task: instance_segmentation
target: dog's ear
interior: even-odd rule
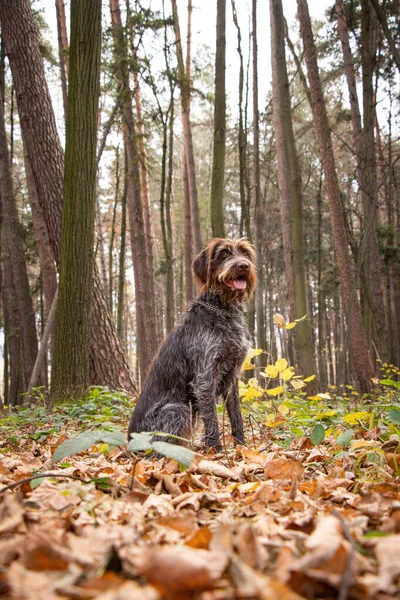
[[[208,273],[209,255],[209,247],[207,247],[197,255],[194,259],[192,263],[192,268],[194,272],[196,287],[199,294],[206,284],[207,280]]]
[[[212,275],[210,266],[215,255],[217,249],[224,240],[217,238],[212,240],[208,246],[196,256],[192,264],[192,267],[194,272],[197,291],[201,293],[210,288],[212,284]]]

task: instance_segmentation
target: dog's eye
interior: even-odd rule
[[[220,251],[219,255],[221,258],[225,258],[229,256],[231,254],[229,250],[225,249],[224,249]]]

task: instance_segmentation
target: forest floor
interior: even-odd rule
[[[92,427],[125,432],[133,401],[103,389],[93,389],[87,401],[49,409],[41,402],[0,419],[0,596],[16,599],[54,600],[61,599],[135,600],[180,599],[218,600],[239,599],[289,600],[302,599],[387,599],[400,597],[400,395],[396,382],[370,399],[359,398],[349,385],[348,395],[323,394],[312,398],[300,394],[277,405],[247,395],[243,408],[249,447],[234,447],[228,432],[224,436],[225,451],[217,455],[198,451],[186,471],[171,458],[134,457],[125,447],[114,447],[102,442],[53,464],[52,455],[61,442]],[[228,429],[221,417],[221,428]]]

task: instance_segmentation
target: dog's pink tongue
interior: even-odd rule
[[[241,290],[247,289],[246,288],[247,284],[245,280],[235,280],[232,282],[233,284],[234,289]]]

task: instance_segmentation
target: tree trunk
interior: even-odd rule
[[[186,151],[183,147],[182,156],[183,182],[184,186],[184,262],[185,284],[185,299],[187,303],[191,302],[193,299],[193,276],[192,271],[193,249],[192,224],[191,216],[190,195],[186,154]]]
[[[373,105],[373,66],[376,43],[376,36],[370,25],[366,25],[365,21],[371,21],[364,14],[363,19],[364,43],[362,52],[363,62],[364,131],[362,125],[354,69],[354,61],[350,46],[346,16],[343,0],[336,0],[335,7],[338,23],[338,30],[344,61],[344,70],[346,77],[349,95],[352,123],[354,152],[356,157],[357,167],[357,177],[363,200],[366,237],[364,248],[363,281],[366,288],[363,297],[363,309],[364,327],[368,339],[370,335],[370,312],[371,306],[375,325],[379,353],[384,359],[387,355],[386,342],[387,337],[386,333],[387,329],[383,299],[383,287],[381,275],[381,268],[375,222],[376,216],[376,199],[375,195],[376,183],[376,166],[375,159],[373,122],[375,109]]]
[[[82,0],[71,0],[71,32],[69,90],[66,137],[63,214],[60,256],[60,276],[56,318],[54,359],[52,369],[51,395],[53,400],[61,400],[69,396],[80,396],[86,394],[89,382],[90,354],[90,317],[92,300],[96,185],[96,165],[98,100],[100,89],[101,23],[101,0],[93,0],[89,3]]]
[[[173,88],[171,87],[170,109],[169,124],[166,118],[163,123],[163,139],[162,154],[161,177],[160,204],[160,220],[165,263],[165,289],[166,311],[166,329],[167,333],[174,327],[174,307],[173,264],[172,231],[170,209],[172,182],[174,118],[174,105]],[[168,174],[167,171],[167,156],[168,158]]]
[[[256,288],[255,297],[257,332],[257,347],[265,349],[266,341],[266,337],[263,296],[264,284],[263,253],[263,211],[261,203],[260,174],[259,137],[259,120],[258,97],[258,57],[257,28],[257,0],[252,0],[252,45],[253,73],[253,135],[254,139],[253,156],[254,185],[255,237],[255,244],[257,259],[257,272],[258,280]]]
[[[124,181],[123,192],[121,202],[121,232],[120,239],[119,260],[118,283],[117,306],[117,329],[118,337],[122,343],[125,338],[123,325],[124,307],[125,275],[126,236],[126,224],[127,202],[128,165],[127,153],[125,148],[124,153]]]
[[[26,151],[24,154],[26,179],[29,198],[32,214],[32,219],[36,244],[39,260],[44,297],[44,313],[46,321],[50,310],[57,287],[57,272],[53,254],[42,210],[39,202],[32,170]]]
[[[324,171],[330,214],[334,242],[341,280],[351,344],[356,370],[362,392],[369,391],[371,384],[370,380],[374,373],[363,328],[360,304],[356,295],[354,266],[349,255],[340,195],[340,190],[336,170],[329,126],[319,73],[317,61],[317,50],[315,44],[306,0],[297,0],[301,36],[303,41],[311,94],[313,115],[318,138],[319,149]]]
[[[146,236],[144,218],[144,211],[142,202],[136,127],[131,101],[131,93],[129,85],[129,73],[127,67],[127,45],[123,30],[119,5],[119,0],[110,0],[110,5],[113,28],[114,42],[117,64],[117,75],[120,87],[122,112],[125,135],[124,140],[126,145],[128,161],[128,182],[127,205],[130,222],[131,244],[134,267],[137,329],[137,344],[141,378],[144,379],[158,346],[155,309],[155,297],[153,269],[146,251]]]
[[[68,43],[67,30],[64,0],[55,0],[57,20],[58,43],[60,66],[61,80],[64,114],[66,120],[68,105],[68,76],[69,66]]]
[[[378,32],[376,16],[370,0],[362,0],[361,21],[361,53],[363,88],[363,128],[362,167],[364,174],[362,181],[362,193],[364,209],[364,223],[365,237],[364,262],[363,266],[367,289],[364,297],[370,300],[368,304],[364,301],[364,325],[368,342],[372,336],[371,329],[371,316],[374,322],[375,341],[378,347],[378,351],[383,359],[387,360],[387,325],[385,317],[383,286],[376,225],[377,215],[377,172],[374,128],[375,114],[374,71],[376,63],[377,41]]]
[[[44,72],[43,62],[40,51],[40,40],[37,25],[34,19],[29,0],[15,0],[11,3],[0,3],[0,18],[3,39],[9,59],[16,91],[19,116],[24,144],[31,164],[39,201],[42,209],[55,259],[58,264],[61,233],[61,223],[63,187],[64,157],[57,131],[49,92]],[[91,382],[115,388],[122,388],[134,393],[136,388],[131,378],[128,365],[107,308],[104,291],[100,283],[98,273],[95,265],[92,317],[91,370]],[[100,322],[102,327],[95,327]]]
[[[191,95],[190,84],[190,60],[187,58],[186,71],[184,65],[177,4],[176,0],[171,0],[172,6],[176,48],[178,67],[178,75],[181,92],[182,122],[183,126],[188,185],[190,193],[191,215],[193,242],[193,248],[194,254],[199,253],[202,249],[200,218],[194,156],[191,121],[190,120],[190,99]],[[188,0],[188,53],[190,57],[190,37],[191,23],[192,1]]]
[[[21,350],[23,385],[23,390],[26,392],[38,350],[37,335],[35,321],[35,315],[30,290],[27,270],[21,236],[19,218],[14,196],[3,110],[2,102],[0,102],[0,190],[3,233],[7,258],[10,263],[18,317],[19,337],[21,345]]]
[[[239,72],[239,132],[238,139],[239,161],[239,183],[241,208],[240,229],[240,236],[245,235],[251,242],[250,213],[246,193],[247,162],[246,149],[247,144],[243,113],[244,70],[243,55],[241,43],[241,32],[237,16],[235,1],[231,0],[233,17],[234,23],[237,30],[237,49],[240,63]]]
[[[210,215],[213,237],[225,238],[224,217],[224,198],[225,176],[225,151],[226,129],[226,103],[225,82],[226,60],[226,0],[217,0],[216,48],[215,67],[214,133],[213,156]]]
[[[28,393],[37,386],[42,368],[46,363],[46,356],[48,343],[51,335],[54,330],[58,295],[58,287],[55,291],[51,307],[48,312],[47,320],[44,329],[40,343],[40,347],[28,386]]]
[[[303,225],[301,179],[292,123],[292,114],[285,53],[284,18],[281,0],[270,0],[271,48],[272,65],[273,117],[278,168],[278,177],[280,201],[284,208],[281,212],[281,222],[282,232],[287,227],[290,231],[284,237],[285,266],[288,270],[286,274],[288,280],[289,296],[293,296],[290,304],[294,307],[294,318],[300,318],[308,314],[303,236]],[[309,314],[309,319],[297,325],[295,329],[295,340],[297,360],[300,372],[304,376],[309,376],[315,372]],[[292,280],[293,286],[289,285]]]
[[[3,310],[5,342],[4,343],[4,403],[13,406],[20,404],[23,390],[23,384],[21,372],[20,332],[19,332],[17,308],[11,265],[8,260],[3,260],[2,268],[3,272],[1,293]],[[1,243],[2,255],[5,256],[7,251],[5,241],[4,231],[2,228]],[[6,369],[6,365],[10,367]]]
[[[153,247],[153,238],[151,216],[151,205],[149,179],[148,172],[146,147],[144,141],[144,127],[142,113],[142,105],[138,74],[136,70],[133,71],[134,87],[134,96],[136,111],[137,137],[139,160],[139,166],[141,182],[141,188],[143,207],[145,228],[146,240],[146,250],[149,263],[149,268],[152,274],[154,268]]]

